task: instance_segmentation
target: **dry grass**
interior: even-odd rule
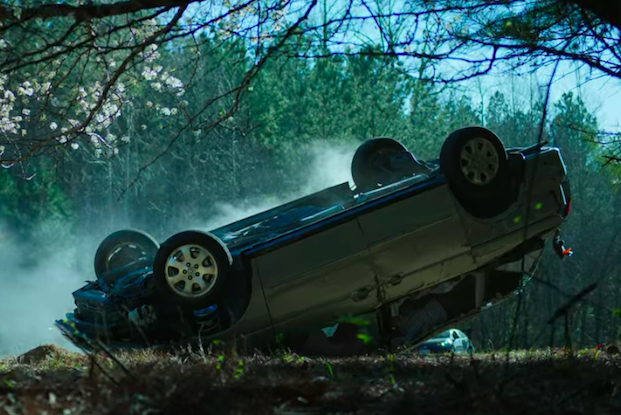
[[[561,350],[514,352],[507,362],[505,354],[478,354],[473,358],[462,356],[415,356],[371,355],[357,358],[333,359],[308,358],[285,352],[240,357],[222,354],[168,353],[149,351],[131,351],[116,354],[123,368],[110,359],[97,358],[102,370],[96,367],[88,356],[47,346],[29,354],[27,358],[11,358],[0,360],[0,413],[13,414],[227,414],[300,414],[304,413],[401,414],[610,414],[621,413],[621,358],[591,351],[584,351],[571,355]]]

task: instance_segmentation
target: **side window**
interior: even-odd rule
[[[457,339],[459,338],[459,334],[455,331],[452,331],[452,338],[456,340]]]

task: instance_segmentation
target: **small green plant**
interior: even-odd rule
[[[242,359],[238,360],[238,365],[236,369],[235,370],[234,378],[240,378],[243,373],[243,367],[244,365]]]
[[[330,362],[326,361],[325,360],[325,364],[328,370],[329,374],[331,378],[334,378],[334,373],[331,365]]]
[[[386,374],[390,381],[392,385],[395,385],[396,383],[394,376],[395,368],[395,355],[391,353],[387,353],[386,355],[386,359],[388,363],[387,366],[386,370]]]
[[[225,359],[224,355],[220,354],[221,355],[218,355],[216,363],[216,369],[219,370],[220,370]]]
[[[362,340],[364,344],[369,344],[371,341],[371,337],[369,334],[363,333],[358,333],[357,336],[358,339]]]
[[[370,325],[370,321],[366,319],[360,317],[345,315],[346,316],[341,316],[338,321],[340,323],[348,323],[353,324],[360,327],[365,327]]]

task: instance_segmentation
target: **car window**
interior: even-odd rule
[[[452,334],[452,338],[454,339],[458,339],[460,337],[458,333],[455,331],[453,331]]]

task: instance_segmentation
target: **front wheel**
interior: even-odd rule
[[[94,266],[97,278],[107,275],[113,270],[144,259],[148,261],[152,260],[156,253],[159,247],[158,243],[153,237],[146,233],[138,230],[130,229],[126,229],[117,231],[109,235],[102,241],[97,250],[95,255]],[[140,262],[138,268],[143,266]],[[131,271],[125,270],[126,273]]]
[[[515,192],[511,182],[507,152],[502,142],[491,130],[481,127],[468,127],[454,131],[448,136],[442,147],[440,157],[440,169],[445,176],[448,184],[456,198],[469,213],[476,217],[487,218],[495,216],[508,209],[515,200]]]
[[[230,273],[232,261],[230,253],[224,244],[215,236],[208,233],[197,231],[186,231],[175,234],[162,244],[155,257],[154,264],[154,283],[159,294],[165,299],[177,304],[188,306],[192,308],[202,308],[216,303],[225,279]]]

